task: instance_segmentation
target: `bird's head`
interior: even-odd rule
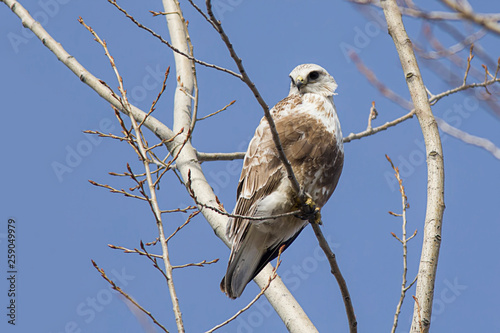
[[[289,76],[291,79],[291,83],[289,95],[296,94],[314,93],[329,97],[333,96],[337,87],[336,81],[334,79],[325,69],[318,65],[314,64],[302,64],[293,69]]]

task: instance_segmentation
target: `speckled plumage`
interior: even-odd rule
[[[333,101],[334,92],[337,86],[336,82],[322,67],[312,64],[305,64],[297,67],[290,73],[291,83],[289,96],[278,103],[271,111],[285,153],[293,168],[297,180],[320,208],[325,204],[332,194],[337,184],[342,170],[344,154],[341,129]],[[279,158],[267,120],[263,117],[246,152],[237,192],[237,201],[234,214],[249,216],[269,216],[292,211],[295,203],[295,193],[287,176],[286,171]],[[229,218],[227,230],[227,236],[233,244],[226,274],[221,283],[221,290],[232,298],[239,297],[249,281],[254,278],[268,262],[275,258],[281,245],[289,246],[308,222],[293,216],[260,221]]]

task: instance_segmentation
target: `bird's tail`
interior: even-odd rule
[[[246,286],[265,266],[269,262],[277,257],[281,246],[285,245],[285,249],[291,244],[300,233],[303,227],[294,235],[290,239],[278,241],[271,236],[269,232],[264,232],[254,225],[249,225],[247,232],[243,233],[241,241],[233,240],[233,244],[226,274],[222,280],[220,286],[221,290],[229,297],[233,299],[240,297]]]
[[[234,299],[240,296],[249,282],[258,274],[269,260],[269,255],[265,258],[268,251],[267,246],[267,235],[261,232],[254,226],[250,225],[246,234],[240,242],[233,242],[226,275],[222,280],[220,286],[221,290],[229,297]]]

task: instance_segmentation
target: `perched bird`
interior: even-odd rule
[[[324,205],[333,193],[342,171],[344,155],[342,134],[333,99],[337,85],[333,77],[323,68],[314,64],[304,64],[296,67],[290,74],[291,82],[289,95],[270,110],[286,156],[290,162],[297,180],[308,196],[320,208]],[[263,117],[246,152],[237,192],[237,202],[233,214],[256,217],[272,216],[297,210],[298,197],[292,186],[284,166],[278,155],[267,120]],[[232,245],[227,271],[220,285],[222,291],[230,298],[236,298],[240,296],[248,283],[262,270],[265,265],[276,257],[281,246],[285,244],[285,249],[292,243],[307,224],[307,220],[293,215],[274,219],[256,220],[229,217],[226,234]]]

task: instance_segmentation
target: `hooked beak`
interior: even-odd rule
[[[299,91],[301,88],[301,87],[305,85],[304,79],[300,76],[298,76],[295,81],[295,83]]]

